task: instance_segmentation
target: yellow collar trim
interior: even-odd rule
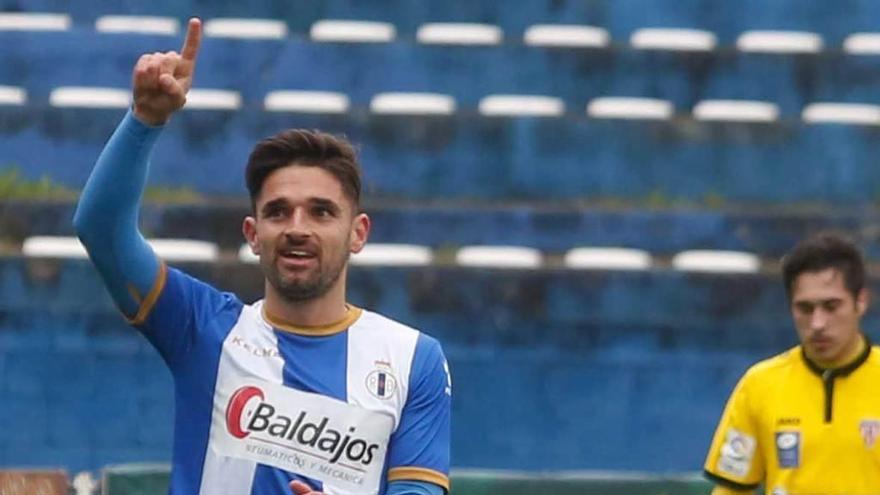
[[[268,323],[276,329],[296,334],[311,336],[327,336],[339,333],[349,328],[362,315],[363,309],[346,303],[346,314],[344,318],[336,322],[324,325],[308,326],[302,326],[294,325],[269,313],[264,306],[262,312],[265,319]]]

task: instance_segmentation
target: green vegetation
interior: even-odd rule
[[[24,179],[21,175],[17,167],[0,167],[0,200],[28,200],[32,199],[47,200],[74,200],[78,195],[77,191],[55,183],[49,177],[43,176],[37,181]]]
[[[23,178],[17,166],[0,166],[0,200],[51,201],[75,201],[79,195],[79,191],[57,183],[47,176],[43,176],[37,180]],[[202,202],[203,196],[189,188],[181,187],[148,186],[144,194],[145,202],[165,204],[184,204]]]

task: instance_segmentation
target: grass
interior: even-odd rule
[[[78,199],[80,191],[58,183],[44,175],[39,179],[35,180],[24,178],[17,166],[0,166],[0,200],[51,201],[74,201]],[[144,194],[144,200],[149,203],[170,204],[188,204],[201,202],[205,199],[194,190],[184,187],[148,186]]]

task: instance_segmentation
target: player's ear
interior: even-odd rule
[[[242,230],[243,234],[253,254],[259,256],[260,254],[259,249],[260,249],[257,236],[256,219],[252,216],[248,215],[243,219]]]
[[[870,304],[870,291],[866,288],[862,288],[857,295],[856,300],[856,308],[859,316],[863,316],[866,312]]]
[[[350,244],[349,248],[351,253],[357,253],[361,251],[366,243],[368,238],[371,225],[371,221],[366,213],[360,213],[353,219],[350,240]]]

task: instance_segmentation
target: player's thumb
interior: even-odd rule
[[[310,486],[298,480],[292,480],[289,485],[294,495],[304,495],[313,491]]]

